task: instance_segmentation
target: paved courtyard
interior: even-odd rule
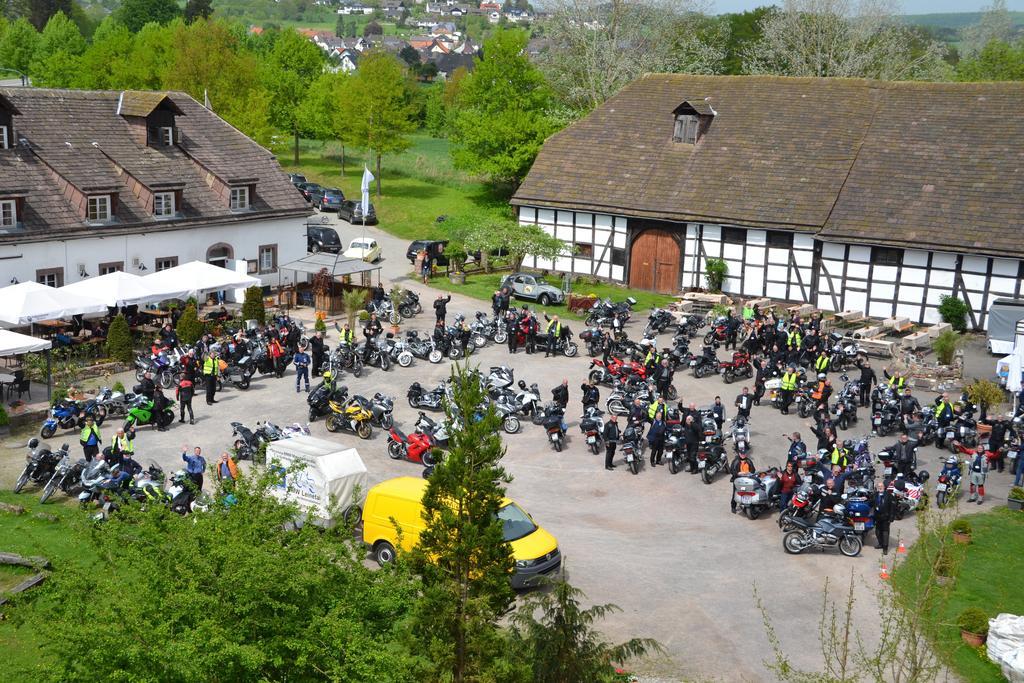
[[[603,456],[589,454],[578,431],[580,385],[587,373],[589,358],[548,358],[520,353],[511,358],[503,347],[489,346],[471,359],[482,368],[505,363],[515,368],[515,378],[538,383],[546,400],[552,387],[564,377],[570,384],[569,447],[559,454],[550,449],[542,429],[525,422],[520,434],[507,437],[506,467],[514,477],[508,492],[559,540],[571,579],[595,603],[614,602],[624,611],[600,624],[611,641],[639,635],[658,639],[668,651],[639,663],[635,668],[669,679],[771,680],[763,662],[772,656],[753,595],[755,584],[768,605],[782,644],[798,666],[818,666],[817,625],[824,576],[845,584],[852,569],[858,577],[857,625],[870,640],[877,629],[870,587],[877,586],[880,552],[868,547],[853,560],[836,554],[785,555],[774,515],[753,521],[729,513],[730,484],[723,474],[710,486],[685,472],[672,476],[666,467],[643,470],[635,477],[623,467],[611,472],[603,470]],[[180,467],[181,446],[201,445],[210,461],[231,444],[231,420],[253,424],[267,418],[279,424],[306,420],[306,394],[294,392],[294,376],[290,371],[284,379],[258,378],[247,392],[226,388],[212,408],[197,397],[195,427],[175,423],[166,434],[140,428],[136,444],[140,462],[155,460],[167,469]],[[412,380],[431,387],[450,373],[450,365],[416,361],[411,368],[367,369],[361,378],[342,377],[351,393],[385,392],[395,397],[398,427],[410,430],[416,414],[404,397]],[[760,468],[783,463],[788,443],[782,435],[797,429],[810,437],[806,421],[764,407],[755,408],[752,421],[753,460]],[[377,429],[367,442],[346,434],[328,434],[322,420],[312,424],[313,435],[357,448],[369,470],[371,484],[399,475],[419,476],[420,466],[387,457],[386,434]],[[396,281],[422,291],[425,312],[402,327],[424,331],[433,324],[432,291],[406,279],[405,244],[379,231],[365,229],[384,245],[384,282]],[[719,393],[729,406],[743,384],[724,385],[718,375],[698,381],[687,373],[675,379],[681,400],[706,406]],[[6,445],[0,454],[3,485],[7,485],[25,450]],[[448,315],[485,309],[484,303],[454,296]],[[1010,476],[992,474],[991,502],[1006,497]],[[919,456],[924,468],[937,471],[942,453],[928,446]],[[913,517],[893,525],[893,535],[913,542]],[[344,242],[362,231],[360,227],[339,229]],[[79,449],[73,432],[51,439],[56,446],[64,439]],[[644,322],[641,318],[630,324],[630,335],[637,336]],[[114,426],[108,423],[102,428],[108,442]],[[609,391],[602,386],[602,404]],[[862,428],[844,434],[861,435]],[[569,323],[579,333],[580,323]]]

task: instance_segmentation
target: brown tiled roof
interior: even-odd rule
[[[183,92],[139,93],[115,91],[90,91],[13,88],[0,90],[0,95],[20,110],[13,120],[17,149],[0,151],[0,195],[9,188],[29,184],[33,189],[26,199],[23,218],[24,230],[0,236],[0,240],[44,239],[57,233],[66,236],[131,232],[145,226],[146,231],[175,229],[203,223],[252,220],[265,217],[307,214],[308,207],[271,154]],[[102,227],[88,226],[63,197],[55,174],[84,193],[118,192],[117,223]],[[180,145],[153,147],[141,145],[132,137],[127,116],[144,116],[163,103],[163,107],[182,112],[174,120],[183,137]],[[181,219],[157,221],[129,190],[129,175],[152,190],[182,190]],[[226,183],[255,183],[251,212],[232,212],[205,181],[207,171]],[[122,115],[116,114],[120,99]]]
[[[1024,243],[1007,235],[1024,220],[1024,84],[915,83],[836,79],[670,75],[649,75],[631,84],[586,117],[548,139],[512,204],[552,206],[687,221],[699,221],[816,232],[826,239],[923,246],[964,251],[985,250],[1024,253]],[[684,102],[714,110],[711,125],[695,146],[672,141],[674,110]]]

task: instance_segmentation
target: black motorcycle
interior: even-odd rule
[[[372,339],[365,342],[357,347],[356,353],[364,359],[364,364],[368,366],[378,367],[387,372],[391,367],[391,359],[388,347],[385,340]],[[367,345],[369,345],[368,354],[367,351]]]
[[[632,297],[628,297],[622,302],[614,303],[608,298],[595,302],[586,318],[585,323],[588,327],[603,327],[608,326],[621,328],[629,319],[632,312],[632,306],[638,302]]]
[[[325,382],[321,381],[307,397],[307,402],[309,409],[308,415],[310,423],[315,421],[317,417],[328,415],[332,412],[329,403],[332,398],[339,400],[337,396],[347,396],[347,387],[343,385],[338,387],[332,391],[329,385]]]
[[[842,554],[849,557],[855,557],[860,553],[863,545],[861,538],[853,527],[845,523],[845,509],[843,505],[836,505],[832,513],[826,513],[813,523],[801,517],[792,517],[787,521],[794,529],[783,536],[783,547],[788,554],[798,554],[810,549],[824,550],[837,547]]]
[[[55,468],[51,477],[44,487],[40,500],[41,505],[46,503],[58,489],[69,495],[80,483],[81,474],[87,462],[84,458],[74,458],[66,451],[66,445],[57,453],[63,453],[60,461]]]
[[[408,388],[407,397],[410,407],[415,408],[424,408],[432,410],[442,410],[443,406],[442,401],[445,394],[445,389],[443,383],[437,387],[429,391],[425,391],[419,382],[415,382]]]
[[[552,403],[546,407],[542,424],[548,436],[549,441],[556,452],[561,452],[565,439],[565,431],[563,427],[563,419],[564,411],[559,405]]]
[[[653,337],[665,331],[674,321],[672,313],[665,309],[657,308],[653,308],[649,316],[647,325],[643,333],[643,337]]]
[[[571,341],[573,335],[568,326],[563,324],[561,327],[559,336],[555,340],[554,352],[558,354],[560,353],[567,357],[574,357],[578,352],[578,345]],[[549,337],[549,333],[538,333],[536,336],[537,349],[546,349]]]
[[[717,342],[703,345],[702,354],[690,360],[689,365],[694,377],[699,379],[718,373],[719,363],[716,353],[718,346]]]
[[[41,444],[39,440],[33,437],[27,444],[29,452],[26,458],[26,466],[16,481],[13,492],[19,494],[26,484],[30,482],[44,484],[50,480],[58,464],[67,452],[69,446],[65,443],[60,450],[53,452],[45,444]]]
[[[231,383],[237,388],[241,390],[247,390],[250,385],[252,376],[255,374],[255,367],[251,356],[247,354],[240,358],[235,362],[230,363],[226,369],[221,374],[222,379]]]
[[[353,395],[352,400],[356,402],[365,410],[371,414],[371,424],[384,430],[390,430],[394,423],[393,415],[394,401],[391,397],[385,395],[378,392],[368,399],[360,395]]]

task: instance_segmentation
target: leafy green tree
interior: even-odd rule
[[[770,6],[762,6],[751,10],[723,15],[718,19],[727,23],[729,29],[722,64],[722,73],[730,75],[739,75],[744,73],[743,66],[743,56],[750,46],[757,42],[761,36],[761,24],[767,14],[775,10]]]
[[[180,16],[181,12],[177,0],[124,0],[115,14],[120,21],[133,33],[138,31],[146,24],[152,22],[160,24],[165,24]]]
[[[299,163],[299,143],[301,130],[299,123],[299,109],[309,90],[310,85],[323,71],[323,53],[317,46],[295,31],[289,30],[281,33],[276,42],[268,64],[264,71],[263,79],[272,96],[270,111],[270,119],[273,124],[292,133],[294,137],[294,163]]]
[[[943,295],[940,299],[940,304],[938,308],[938,312],[942,320],[952,326],[952,328],[958,332],[965,332],[967,329],[967,318],[969,311],[968,303],[955,296]]]
[[[76,80],[81,66],[80,57],[85,49],[85,41],[77,25],[61,11],[51,17],[43,30],[35,51],[30,69],[35,85],[46,87],[70,87]]]
[[[174,42],[175,24],[164,26],[154,23],[149,23],[133,36],[131,50],[124,64],[114,70],[111,77],[117,88],[154,90],[162,88],[175,55]]]
[[[381,51],[371,51],[361,58],[357,72],[351,77],[349,96],[342,101],[342,114],[348,125],[345,137],[347,143],[371,152],[375,155],[376,177],[376,195],[381,195],[381,160],[384,155],[403,151],[411,145],[407,135],[414,130],[413,115],[413,94],[402,63],[392,55]]]
[[[11,23],[0,39],[0,65],[17,70],[25,74],[30,73],[31,63],[40,39],[39,33],[26,18],[22,17]]]
[[[378,36],[383,35],[383,30],[380,24],[374,20],[369,21],[363,29],[363,37]]]
[[[99,25],[93,35],[92,41],[82,56],[81,66],[75,86],[90,89],[115,89],[123,86],[121,80],[129,67],[128,62],[133,46],[133,37],[126,27],[109,15]]]
[[[425,116],[424,125],[430,135],[434,137],[442,138],[447,136],[447,113],[444,101],[445,82],[436,82],[427,88],[427,95],[425,105]]]
[[[118,314],[111,322],[107,335],[106,346],[106,352],[107,356],[123,363],[131,363],[134,357],[134,353],[131,332],[127,320],[122,314]]]
[[[345,37],[345,19],[344,15],[339,14],[337,17],[335,29],[335,36],[339,38]]]
[[[613,665],[642,655],[650,651],[661,651],[661,646],[652,639],[632,639],[616,646],[604,641],[594,626],[595,622],[621,610],[613,604],[597,605],[584,609],[579,601],[586,596],[563,578],[552,582],[550,591],[542,590],[529,596],[513,617],[513,641],[517,659],[531,668],[531,680],[535,683],[613,683],[622,679],[615,672]]]
[[[992,40],[979,51],[963,59],[957,64],[956,71],[957,80],[964,81],[1017,81],[1024,80],[1024,40],[1013,44],[1000,40]]]
[[[198,19],[208,19],[213,13],[213,9],[211,0],[187,0],[184,12],[184,18],[186,22],[190,24]]]
[[[346,120],[341,114],[341,103],[347,95],[347,90],[352,80],[347,74],[326,72],[318,77],[311,87],[299,107],[297,115],[299,125],[307,137],[322,141],[342,141],[341,173],[345,174],[345,147],[344,142],[346,128]]]
[[[410,45],[406,45],[399,51],[398,56],[411,68],[420,66],[421,61],[419,52]]]
[[[365,551],[342,532],[325,532],[310,524],[301,530],[287,531],[298,510],[280,503],[266,492],[280,477],[267,473],[256,479],[242,475],[234,487],[232,505],[215,504],[211,513],[182,517],[157,504],[145,510],[128,503],[101,527],[91,527],[84,517],[76,533],[97,563],[63,564],[36,594],[26,616],[47,654],[48,666],[36,668],[24,679],[77,682],[111,679],[161,681],[244,681],[269,680],[411,683],[409,656],[395,645],[397,627],[416,600],[416,581],[400,567],[374,572],[361,564]],[[96,629],[97,624],[116,624],[116,628]],[[158,642],[161,656],[152,656]]]
[[[514,599],[510,579],[514,563],[498,515],[505,493],[504,484],[511,480],[500,463],[505,452],[500,435],[500,420],[491,406],[480,419],[461,419],[462,429],[453,431],[449,452],[433,470],[423,499],[425,527],[412,554],[412,566],[422,578],[422,596],[415,607],[409,629],[410,636],[430,657],[423,678],[431,681],[450,680],[456,683],[481,680],[505,647],[498,621]],[[449,417],[475,415],[487,399],[476,374],[463,368],[452,371],[453,401],[444,407]]]
[[[450,119],[453,161],[457,167],[489,178],[492,182],[517,186],[526,175],[544,140],[555,131],[555,124],[547,112],[552,104],[551,92],[539,70],[532,64],[526,54],[527,34],[517,30],[499,30],[483,46],[484,59],[478,60],[475,70],[462,80],[456,111]]]
[[[42,30],[53,16],[60,12],[71,18],[72,12],[72,4],[71,0],[28,0],[28,19],[37,29]]]
[[[177,322],[176,331],[177,336],[183,345],[192,345],[202,337],[204,329],[202,324],[198,319],[196,306],[190,302],[185,308]]]
[[[241,312],[243,320],[256,320],[261,324],[266,323],[266,313],[262,288],[258,286],[255,286],[245,289],[245,296]]]

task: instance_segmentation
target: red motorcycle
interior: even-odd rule
[[[437,462],[432,450],[436,447],[436,440],[429,434],[415,432],[407,435],[394,426],[389,429],[388,446],[388,454],[393,459],[401,459],[431,467]]]
[[[608,364],[594,357],[591,362],[589,377],[592,381],[609,386],[613,385],[615,379],[625,380],[630,377],[635,376],[642,380],[647,380],[647,370],[643,363],[636,361],[625,361],[616,357],[609,357]]]
[[[719,362],[719,372],[722,374],[724,382],[728,384],[739,378],[753,377],[753,368],[750,353],[743,351],[738,351],[733,353],[731,361]]]

